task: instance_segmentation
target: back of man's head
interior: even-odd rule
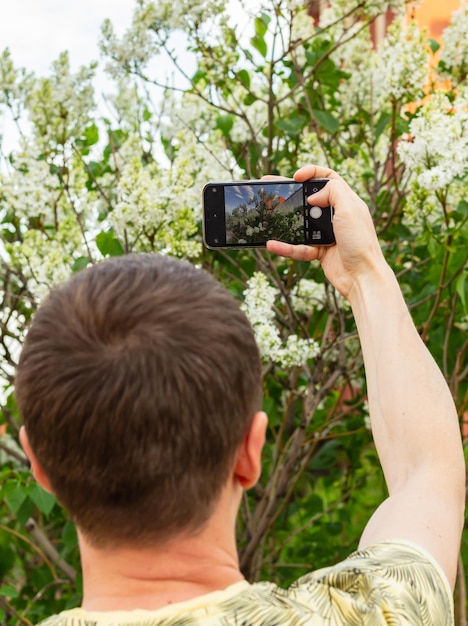
[[[36,314],[21,353],[16,380],[17,400],[32,448],[56,494],[90,542],[103,546],[117,542],[143,545],[164,540],[178,532],[198,529],[207,519],[232,467],[234,456],[260,403],[261,392],[259,356],[250,324],[233,297],[207,273],[181,261],[154,255],[132,255],[101,263],[78,274],[50,294]]]

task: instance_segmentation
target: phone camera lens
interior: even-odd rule
[[[214,244],[219,244],[220,241],[219,238],[214,238],[213,241]]]

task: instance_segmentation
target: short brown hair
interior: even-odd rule
[[[24,345],[16,375],[16,397],[31,445],[56,494],[84,534],[95,544],[104,545],[117,541],[139,544],[165,539],[182,530],[198,530],[208,518],[213,505],[232,468],[233,458],[261,401],[260,361],[251,326],[232,295],[206,272],[179,260],[157,255],[130,255],[103,262],[79,273],[50,294],[36,314]]]

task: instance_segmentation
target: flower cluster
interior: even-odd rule
[[[198,224],[201,219],[201,208],[202,188],[207,181],[226,178],[229,168],[229,163],[224,168],[221,160],[222,148],[219,134],[215,132],[209,135],[204,132],[203,116],[199,115],[192,127],[191,118],[197,116],[198,107],[193,107],[192,99],[188,96],[171,111],[172,127],[165,125],[162,129],[171,160],[165,164],[166,159],[160,158],[161,164],[151,163],[145,166],[141,159],[141,148],[138,138],[132,137],[122,146],[118,156],[121,175],[117,183],[117,205],[109,215],[109,220],[119,236],[127,242],[129,248],[135,251],[160,251],[177,256],[192,259],[197,258],[202,250],[198,234]],[[192,132],[188,133],[187,124]],[[200,132],[200,137],[194,133]]]
[[[60,169],[50,164],[29,144],[11,156],[12,168],[0,177],[2,187],[1,200],[9,215],[14,215],[16,225],[21,231],[21,237],[15,238],[15,231],[6,219],[5,227],[10,233],[5,249],[9,264],[25,278],[29,290],[37,300],[41,300],[50,288],[70,275],[74,261],[89,254],[89,243],[86,237],[93,238],[92,230],[97,227],[93,216],[94,194],[86,189],[87,178],[83,164],[77,157],[68,159]]]
[[[52,75],[48,78],[40,78],[28,98],[28,108],[37,144],[45,154],[56,151],[63,152],[63,146],[71,139],[80,137],[91,120],[91,114],[94,108],[94,88],[92,83],[95,73],[96,65],[92,64],[88,67],[82,66],[75,75],[71,73],[68,53],[62,53],[58,59],[53,64]]]
[[[279,294],[278,290],[270,285],[266,276],[261,272],[255,272],[248,282],[248,286],[244,293],[244,303],[241,308],[246,312],[252,325],[258,346],[264,362],[273,362],[284,368],[304,365],[308,360],[315,357],[319,354],[320,348],[314,340],[301,338],[296,335],[289,335],[284,343],[281,338],[279,329],[275,324],[275,314],[274,309],[276,300]]]
[[[193,258],[200,254],[200,244],[192,239],[197,230],[193,214],[184,203],[180,205],[180,194],[174,195],[174,187],[169,177],[155,166],[144,167],[140,159],[135,155],[124,168],[118,184],[118,204],[109,216],[109,220],[119,236],[126,241],[129,248],[135,251],[162,251],[178,256]]]
[[[430,57],[426,41],[426,34],[419,29],[416,22],[412,21],[407,25],[404,19],[397,19],[389,26],[387,34],[379,50],[379,65],[378,69],[381,75],[381,89],[387,98],[405,102],[412,102],[420,99],[424,88],[429,82],[429,63]]]
[[[21,69],[15,68],[10,51],[6,48],[0,56],[0,104],[4,104],[11,109],[14,119],[19,120],[25,105],[25,101],[34,84],[35,80],[33,74],[27,71],[23,68]]]
[[[294,287],[291,293],[291,303],[295,312],[299,314],[309,315],[316,310],[320,311],[325,307],[326,299],[326,291],[324,283],[318,283],[310,279],[302,278]]]
[[[151,7],[157,22],[173,29],[183,29],[189,27],[193,24],[199,24],[208,21],[209,19],[218,15],[224,11],[226,4],[225,0],[180,0],[176,3],[169,0],[145,3],[146,5]]]
[[[134,14],[131,26],[120,39],[116,35],[110,19],[104,21],[101,31],[100,49],[110,60],[105,69],[115,78],[128,76],[128,71],[133,71],[144,68],[153,56],[158,55],[159,47],[154,38],[151,28],[155,22],[157,16],[155,6],[151,3],[146,2],[139,4]]]
[[[463,0],[459,10],[453,13],[452,19],[450,25],[444,30],[443,37],[443,44],[440,55],[441,67],[441,74],[450,78],[456,84],[466,82],[468,75],[468,48],[466,44],[468,40],[468,4]]]
[[[429,79],[429,53],[426,45],[424,33],[420,31],[415,22],[406,25],[404,18],[395,20],[388,29],[388,33],[378,50],[374,51],[368,33],[362,32],[340,47],[334,55],[335,60],[350,74],[350,78],[342,83],[340,90],[343,113],[363,109],[369,112],[379,113],[387,107],[391,101],[406,103],[419,100]]]
[[[24,234],[23,241],[5,245],[9,258],[9,262],[12,268],[20,270],[27,281],[29,290],[37,302],[41,301],[55,285],[67,279],[72,271],[72,263],[75,256],[85,255],[86,251],[83,245],[82,234],[75,219],[70,216],[61,221],[53,238],[47,236],[44,232],[34,229],[27,230]]]
[[[410,123],[410,134],[406,141],[399,143],[398,152],[401,159],[415,174],[418,185],[432,191],[436,191],[444,188],[451,184],[456,178],[466,176],[468,169],[468,88],[460,92],[453,102],[444,92],[436,92],[425,106],[419,109],[418,114]]]
[[[177,30],[190,31],[206,21],[223,13],[225,6],[225,0],[180,0],[175,3],[167,0],[155,2],[147,0],[140,0],[134,13],[131,26],[119,40],[109,19],[105,21],[102,28],[102,37],[100,43],[101,50],[110,60],[106,68],[113,77],[125,76],[128,71],[136,71],[145,68],[152,58],[159,54],[162,45],[167,43],[172,31]]]
[[[57,189],[59,183],[57,176],[50,173],[50,167],[45,160],[39,158],[39,154],[32,151],[31,146],[25,146],[20,151],[12,156],[14,167],[9,173],[0,176],[2,191],[2,196],[6,206],[21,220],[25,223],[31,218],[41,218],[46,225],[54,224],[56,206],[61,192]]]
[[[466,197],[466,180],[468,173],[468,88],[460,89],[454,100],[443,92],[436,92],[411,122],[409,137],[399,144],[398,151],[401,161],[406,165],[412,176],[411,193],[408,198],[406,211],[409,222],[418,227],[426,218],[437,219],[437,210],[441,205],[438,195],[443,191],[446,202],[453,207]]]

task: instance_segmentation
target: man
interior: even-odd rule
[[[18,368],[16,390],[24,425],[20,435],[37,480],[67,507],[78,528],[83,571],[83,606],[46,620],[47,626],[218,624],[369,624],[453,624],[452,591],[455,579],[464,508],[464,464],[457,417],[447,385],[415,329],[394,276],[383,257],[367,207],[334,171],[311,165],[298,170],[294,179],[329,178],[330,182],[313,197],[313,204],[334,206],[335,247],[317,248],[268,242],[270,252],[301,260],[319,260],[329,280],[350,301],[359,331],[365,362],[373,433],[390,494],[365,527],[357,553],[338,565],[305,576],[285,591],[270,583],[247,584],[239,570],[233,529],[242,493],[258,480],[267,419],[260,407],[260,364],[250,325],[232,297],[208,275],[190,265],[162,257],[141,255],[104,262],[77,275],[50,295],[37,313],[25,343]]]

